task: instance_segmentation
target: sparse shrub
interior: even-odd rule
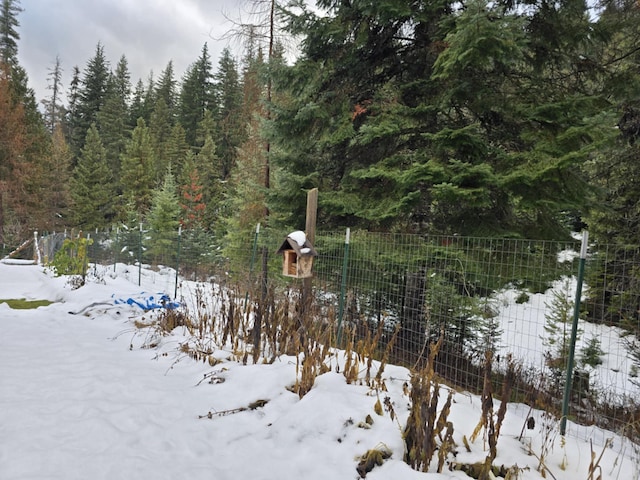
[[[77,288],[83,285],[85,279],[88,266],[88,258],[87,249],[93,242],[91,238],[78,237],[74,239],[66,238],[61,249],[57,251],[51,264],[56,276],[67,275],[73,276],[68,282],[74,287]]]
[[[438,415],[438,405],[440,386],[436,379],[434,369],[435,359],[441,346],[443,337],[441,336],[438,342],[430,346],[428,359],[423,368],[413,373],[411,380],[411,409],[403,435],[406,447],[405,460],[412,468],[418,471],[427,472],[435,452],[439,452],[438,472],[442,471],[446,458],[453,448],[454,444],[452,440],[453,426],[448,420],[454,392],[450,390],[446,401]]]
[[[518,304],[523,304],[529,301],[530,297],[526,291],[521,291],[516,298],[515,301]]]

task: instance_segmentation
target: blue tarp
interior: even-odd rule
[[[124,299],[115,299],[113,304],[127,304],[132,306],[136,306],[146,311],[147,310],[158,309],[160,308],[173,309],[177,308],[181,305],[177,302],[172,300],[168,295],[160,293],[161,294],[152,294],[150,295],[143,293],[138,297],[131,297]]]

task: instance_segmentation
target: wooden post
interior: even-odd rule
[[[318,188],[314,188],[308,192],[307,196],[306,219],[305,232],[307,238],[312,245],[316,244],[315,243],[315,239],[317,216],[318,192]]]
[[[306,220],[305,227],[305,232],[307,240],[313,245],[315,244],[315,238],[317,218],[318,190],[316,187],[307,192]],[[311,297],[312,277],[303,278],[303,297],[302,301],[303,309],[303,320],[307,316],[311,302]]]

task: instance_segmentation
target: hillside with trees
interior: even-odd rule
[[[607,0],[594,4],[580,0],[488,1],[317,0],[318,11],[301,2],[265,2],[274,15],[267,23],[267,37],[250,28],[240,60],[226,48],[218,59],[212,59],[206,42],[185,73],[175,72],[172,59],[158,58],[161,75],[132,80],[125,51],[115,66],[106,61],[107,45],[97,44],[93,57],[73,67],[70,85],[61,84],[62,59],[53,57],[47,98],[37,99],[17,58],[21,8],[19,0],[2,0],[0,12],[0,237],[4,245],[17,245],[34,230],[103,229],[136,221],[152,222],[158,228],[181,226],[194,234],[233,241],[262,221],[297,228],[304,223],[305,191],[320,188],[319,225],[325,228],[349,226],[376,231],[560,239],[585,223],[599,240],[637,241],[640,193],[636,180],[640,155],[640,4],[631,0]],[[287,64],[279,38],[295,37],[302,45],[296,61]]]

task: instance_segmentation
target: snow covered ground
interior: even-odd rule
[[[406,369],[387,365],[383,373],[388,392],[379,392],[381,401],[388,396],[397,417],[375,414],[376,392],[363,385],[349,385],[335,367],[343,365],[333,356],[332,371],[317,378],[313,389],[301,399],[287,388],[296,382],[296,363],[294,357],[281,357],[271,365],[244,365],[222,346],[214,353],[222,362],[214,366],[189,359],[178,351],[183,338],[180,328],[154,348],[145,348],[145,334],[135,329],[134,322],[151,316],[128,298],[144,303],[165,293],[173,295],[173,279],[144,270],[142,287],[137,286],[137,273],[120,266],[98,275],[102,279],[75,290],[37,265],[0,265],[0,299],[52,300],[52,305],[29,310],[15,310],[0,302],[0,480],[192,479],[315,480],[359,478],[356,468],[360,456],[372,448],[385,446],[393,455],[366,475],[370,479],[468,478],[463,472],[445,470],[440,474],[415,472],[404,463],[402,432],[409,410],[409,399],[402,387],[411,379]],[[560,438],[555,421],[522,405],[510,405],[497,447],[498,456],[493,464],[521,467],[519,479],[540,479],[539,457],[545,450],[546,478],[588,480],[592,449],[600,459],[595,479],[638,479],[640,455],[636,447],[612,433],[593,435],[593,446],[582,435]],[[457,391],[449,418],[453,423],[458,455],[448,460],[460,463],[482,461],[488,452],[481,434],[468,453],[462,443],[463,436],[469,438],[481,415],[480,398]],[[537,420],[533,430],[523,428],[529,415]],[[605,449],[601,438],[613,439]],[[373,420],[372,426],[365,422],[368,414]],[[580,427],[571,425],[570,432],[577,432]]]

